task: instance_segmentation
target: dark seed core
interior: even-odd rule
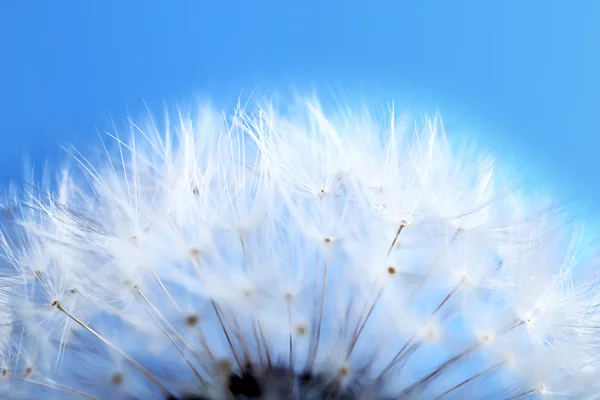
[[[230,374],[226,381],[226,391],[230,400],[241,400],[278,399],[285,400],[289,399],[332,400],[355,400],[359,398],[357,391],[358,387],[354,385],[353,389],[343,387],[339,380],[309,371],[296,372],[284,367],[273,367],[265,369],[256,369],[248,364],[243,370]],[[207,395],[192,393],[186,393],[176,397],[166,397],[165,400],[221,400]]]
[[[236,396],[236,395],[248,397],[253,398],[260,398],[262,395],[262,391],[256,378],[252,373],[251,370],[246,370],[240,375],[233,374],[229,376],[228,383],[228,389],[232,395]]]

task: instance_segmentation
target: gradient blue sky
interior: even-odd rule
[[[83,144],[96,139],[96,129],[108,129],[111,117],[124,117],[129,109],[134,115],[142,111],[145,103],[160,113],[164,102],[186,101],[197,95],[212,95],[225,102],[254,89],[269,90],[316,87],[328,87],[382,102],[394,98],[402,104],[441,111],[448,129],[470,134],[545,183],[580,197],[594,208],[600,199],[597,175],[600,171],[598,109],[600,94],[600,1],[516,0],[509,1],[457,0],[436,1],[218,0],[164,0],[32,1],[3,1],[0,7],[0,183],[21,179],[21,167],[25,154],[40,162],[60,154],[59,144]]]

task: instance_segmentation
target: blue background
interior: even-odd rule
[[[186,102],[198,95],[214,96],[225,103],[256,89],[327,88],[384,102],[393,98],[416,109],[440,109],[448,130],[471,135],[544,185],[581,199],[587,211],[595,211],[600,195],[597,176],[600,171],[598,111],[600,96],[600,2],[544,0],[510,1],[382,1],[201,0],[3,1],[0,7],[0,184],[22,179],[22,166],[25,155],[39,163],[61,155],[59,144],[85,145],[96,139],[97,132],[110,128],[111,119],[142,112],[145,105],[160,113],[164,103]]]

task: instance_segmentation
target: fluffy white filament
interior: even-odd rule
[[[549,202],[523,196],[508,179],[503,178],[488,155],[482,156],[472,147],[449,144],[438,117],[419,124],[392,111],[382,120],[365,111],[349,110],[327,114],[315,99],[302,99],[283,109],[266,103],[224,114],[205,106],[192,115],[180,113],[175,120],[141,126],[132,123],[128,139],[113,133],[97,161],[73,151],[76,167],[60,171],[54,184],[31,186],[8,198],[4,207],[0,288],[0,387],[4,397],[15,399],[154,399],[183,398],[210,399],[244,398],[297,399],[593,399],[600,390],[598,293],[593,261],[586,261],[583,233]],[[232,377],[250,376],[260,387],[260,395],[232,383]]]

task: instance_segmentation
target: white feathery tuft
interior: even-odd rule
[[[551,202],[524,195],[490,158],[471,145],[457,146],[446,137],[439,116],[419,124],[392,108],[384,121],[367,111],[326,112],[316,99],[300,99],[283,109],[267,102],[222,113],[209,106],[198,107],[196,115],[181,113],[161,126],[151,118],[145,127],[132,122],[126,139],[115,132],[101,146],[104,156],[94,161],[73,149],[74,166],[59,171],[53,184],[32,185],[6,198],[1,239],[0,312],[0,389],[4,398],[19,399],[450,399],[598,399],[600,391],[600,326],[598,281],[583,230]]]

